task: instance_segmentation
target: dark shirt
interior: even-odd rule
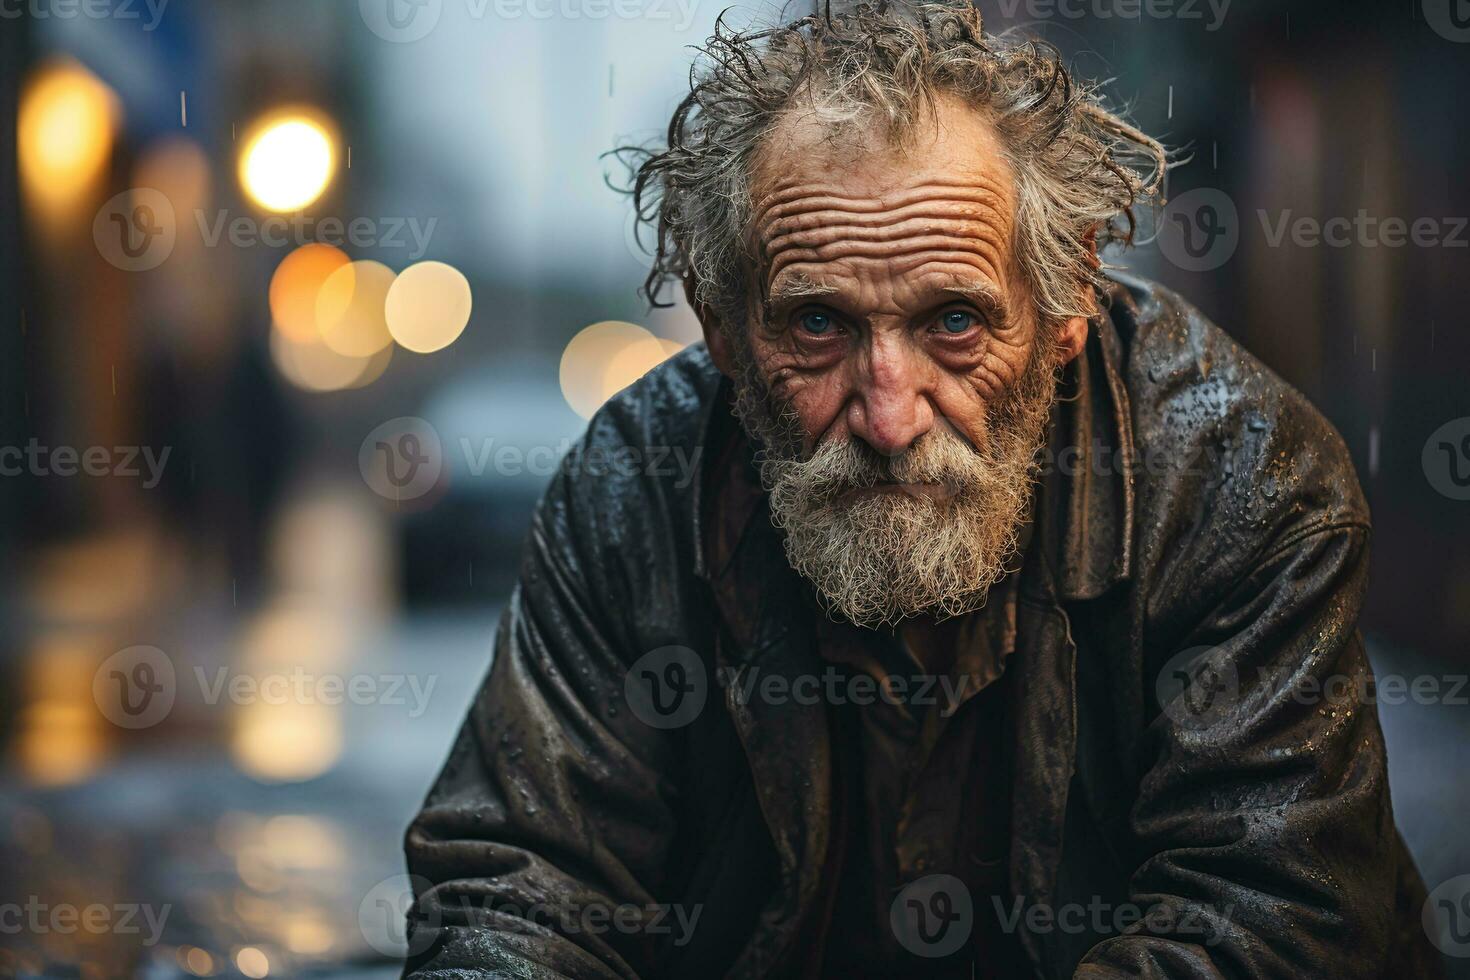
[[[1010,796],[1005,745],[1005,663],[1014,646],[1017,573],[1010,574],[993,588],[985,606],[959,623],[948,669],[931,672],[897,633],[826,622],[819,627],[819,651],[847,677],[831,710],[838,786],[829,867],[833,874],[829,892],[807,934],[808,976],[819,963],[822,977],[1013,977],[1024,971],[1019,943],[999,928],[996,904],[1010,908],[1007,868]]]
[[[931,671],[894,629],[867,629],[818,617],[818,653],[843,678],[828,708],[834,763],[833,807],[825,888],[778,973],[787,977],[1013,979],[1029,971],[1019,940],[1001,928],[997,905],[1011,911],[1015,899],[1009,885],[1010,752],[1006,743],[1006,663],[1015,648],[1019,570],[1013,570],[991,589],[984,606],[961,619],[938,670]],[[719,478],[707,546],[716,563],[724,562],[761,494],[743,434],[736,432],[715,465]],[[1018,553],[1024,554],[1032,536],[1029,520],[1021,529]]]

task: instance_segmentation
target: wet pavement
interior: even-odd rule
[[[434,777],[488,662],[494,615],[452,619],[414,619],[387,631],[363,652],[356,670],[407,669],[437,681],[428,709],[417,717],[375,705],[344,706],[343,753],[325,776],[298,783],[264,784],[239,772],[225,752],[139,756],[112,761],[96,778],[77,785],[40,789],[8,779],[0,795],[0,878],[32,924],[0,959],[0,972],[61,977],[258,977],[385,978],[397,976],[407,889],[401,854],[401,835]],[[1470,869],[1470,848],[1460,826],[1470,801],[1470,782],[1464,779],[1470,743],[1470,711],[1450,696],[1435,704],[1410,697],[1379,700],[1388,746],[1397,819],[1430,888]],[[1370,643],[1377,674],[1452,676],[1403,652]],[[1470,959],[1455,959],[1450,976],[1470,978]],[[55,917],[59,908],[81,909],[77,923]]]
[[[71,787],[36,789],[8,781],[0,790],[0,877],[11,900],[22,903],[27,924],[8,953],[0,953],[0,975],[36,973],[59,977],[301,976],[370,978],[398,976],[407,886],[401,852],[402,833],[434,777],[487,664],[494,617],[414,622],[386,632],[353,667],[360,672],[411,667],[417,676],[437,678],[429,709],[416,719],[381,705],[343,705],[344,748],[336,764],[322,777],[299,783],[264,784],[239,772],[226,753],[154,755],[110,761],[96,778]],[[58,912],[70,908],[95,919],[72,921]]]

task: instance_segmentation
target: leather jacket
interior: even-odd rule
[[[1022,908],[1047,910],[1017,926],[1037,978],[1436,977],[1442,968],[1420,924],[1424,887],[1395,827],[1369,667],[1356,626],[1367,566],[1369,515],[1342,439],[1307,401],[1171,291],[1119,274],[1104,292],[1084,352],[1063,371],[1022,575],[1008,707],[1012,758],[1010,885]],[[821,699],[741,698],[730,679],[756,666],[767,679],[817,673],[811,588],[791,570],[761,499],[737,542],[709,554],[710,475],[734,428],[727,383],[697,344],[609,401],[548,488],[529,533],[518,584],[500,623],[492,666],[440,776],[405,839],[414,888],[409,976],[769,978],[783,974],[800,921],[820,894],[829,829],[832,745]],[[676,646],[704,703],[693,719],[672,728],[649,724],[631,701],[630,668]],[[678,451],[700,461],[692,481],[650,461]],[[590,467],[591,453],[640,465]],[[1139,922],[1109,913],[1124,907],[1147,913]]]

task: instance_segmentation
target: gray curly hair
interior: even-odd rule
[[[1016,181],[1013,253],[1043,324],[1093,312],[1084,303],[1102,273],[1095,253],[1110,242],[1131,243],[1136,226],[1134,207],[1157,199],[1170,161],[1164,147],[1106,108],[1096,86],[1073,80],[1055,49],[1036,40],[984,35],[980,13],[967,3],[880,2],[806,16],[773,28],[744,32],[729,28],[722,13],[691,71],[691,90],[673,114],[662,149],[624,147],[615,151],[634,173],[631,191],[640,228],[653,228],[657,250],[643,292],[654,306],[668,306],[659,296],[665,285],[688,279],[696,303],[711,309],[729,330],[746,322],[748,276],[754,265],[745,236],[751,213],[751,175],[760,146],[782,116],[802,102],[834,126],[878,124],[891,142],[899,142],[925,114],[933,116],[938,96],[956,96],[987,115],[1000,137]]]

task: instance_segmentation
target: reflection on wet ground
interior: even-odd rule
[[[342,747],[327,773],[301,782],[263,782],[241,772],[241,757],[227,745],[210,743],[112,760],[85,782],[37,789],[12,770],[0,795],[0,879],[25,920],[9,952],[0,952],[0,974],[94,977],[281,976],[396,977],[407,886],[401,854],[401,835],[436,773],[489,661],[493,615],[451,620],[413,620],[367,643],[350,675],[379,678],[398,672],[434,681],[429,698],[417,705],[410,693],[362,704],[345,694],[337,712]]]
[[[108,761],[92,778],[64,786],[38,787],[12,770],[0,793],[0,875],[7,901],[20,905],[20,933],[0,956],[0,972],[65,977],[295,977],[385,978],[398,976],[407,888],[401,854],[401,836],[446,755],[450,741],[488,664],[493,615],[405,621],[366,644],[353,669],[354,677],[412,673],[433,688],[420,706],[411,694],[370,704],[345,700],[337,709],[342,749],[323,775],[302,781],[264,782],[241,771],[270,770],[269,761],[235,755],[227,744],[203,740],[192,753],[178,747]],[[1379,709],[1389,744],[1397,820],[1431,887],[1470,864],[1470,848],[1456,826],[1470,801],[1470,785],[1460,778],[1470,737],[1470,714],[1445,682],[1440,704],[1413,697],[1380,697]],[[1405,652],[1372,646],[1377,675],[1449,677]]]

